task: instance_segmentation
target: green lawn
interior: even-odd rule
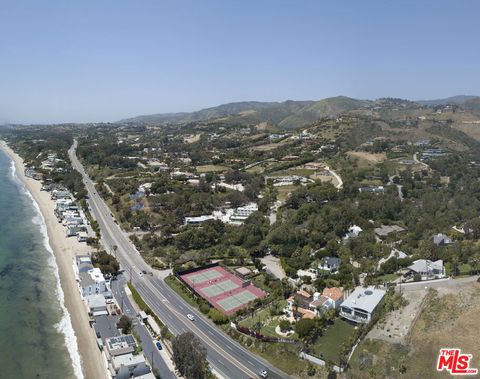
[[[269,307],[255,313],[253,317],[248,317],[241,321],[238,325],[252,329],[260,322],[262,326],[260,330],[260,333],[267,336],[276,337],[280,337],[275,331],[275,329],[279,323],[278,317],[272,318],[270,315]],[[286,305],[286,300],[282,300],[278,303],[283,309]],[[290,337],[291,339],[294,335]]]
[[[201,166],[197,166],[196,169],[198,173],[217,172],[222,172],[230,170],[230,168],[225,166],[217,165],[205,165]]]
[[[335,323],[327,328],[324,333],[315,343],[312,347],[312,351],[315,356],[337,363],[339,362],[339,355],[340,347],[344,341],[346,341],[350,336],[354,334],[355,329],[352,325],[342,319],[338,318]]]
[[[375,282],[381,284],[385,282],[391,282],[395,280],[398,276],[399,275],[393,274],[384,274],[386,275],[382,275],[376,278],[375,277]]]
[[[293,185],[288,185],[286,186],[282,186],[276,187],[277,191],[278,191],[277,200],[281,201],[285,201],[287,199],[288,193],[293,192],[300,187]]]
[[[463,264],[458,265],[457,276],[462,275],[470,275],[471,269],[470,265],[467,263]],[[452,269],[452,265],[449,261],[445,264],[445,268],[447,276],[453,275]]]

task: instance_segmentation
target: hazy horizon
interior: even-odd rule
[[[317,100],[341,95],[359,99],[394,97],[412,100],[435,99],[459,95],[476,95],[480,86],[477,64],[480,53],[476,40],[480,27],[475,18],[480,5],[476,3],[439,1],[419,3],[414,1],[387,4],[381,1],[362,3],[351,1],[336,4],[307,1],[293,3],[280,1],[246,1],[239,3],[221,1],[169,3],[154,1],[138,3],[115,1],[71,3],[49,0],[43,2],[21,1],[2,2],[2,58],[0,68],[3,75],[0,91],[0,123],[111,122],[140,115],[163,113],[188,112],[232,102],[251,101]]]

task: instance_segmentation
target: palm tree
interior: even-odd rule
[[[294,296],[293,305],[294,311],[293,315],[296,322],[297,320],[298,308],[300,307],[300,303],[296,296],[295,298]]]
[[[330,308],[326,310],[324,316],[326,320],[328,323],[332,323],[335,317],[335,310],[332,308]]]
[[[452,262],[452,274],[453,276],[457,276],[458,274],[458,269],[459,259],[457,255],[454,255],[451,260]]]

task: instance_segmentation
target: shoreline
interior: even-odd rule
[[[103,357],[97,345],[95,333],[90,326],[86,307],[80,295],[73,270],[73,260],[75,255],[88,253],[90,248],[74,239],[66,237],[64,228],[57,220],[54,214],[54,203],[50,198],[50,193],[41,191],[41,183],[24,175],[23,159],[10,148],[5,142],[0,140],[0,149],[8,155],[15,165],[15,176],[24,186],[32,200],[32,204],[40,214],[46,230],[43,241],[47,248],[51,250],[52,254],[54,274],[59,278],[58,292],[60,305],[63,309],[64,316],[55,327],[65,336],[65,345],[71,358],[74,375],[89,379],[106,378],[107,376]],[[69,323],[73,329],[73,335],[66,333]],[[79,353],[80,362],[76,361],[73,353]],[[71,347],[74,342],[76,351],[72,352]],[[81,375],[77,374],[80,368]]]

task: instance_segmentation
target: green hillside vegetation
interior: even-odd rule
[[[284,102],[242,102],[225,104],[189,113],[172,113],[141,116],[119,121],[123,123],[156,124],[161,124],[174,123],[183,124],[210,120],[211,122],[218,121],[227,122],[231,124],[241,124],[245,125],[256,124],[263,122],[267,122],[278,126],[285,129],[291,129],[305,126],[325,117],[335,117],[342,113],[357,109],[361,109],[370,104],[371,101],[358,100],[342,96],[338,96],[317,101],[293,101],[289,100]]]
[[[358,100],[342,96],[338,96],[318,101],[301,109],[301,110],[293,115],[286,118],[279,123],[279,126],[286,129],[291,129],[303,127],[325,117],[335,117],[343,113],[357,109],[363,108],[372,102],[366,101]]]

